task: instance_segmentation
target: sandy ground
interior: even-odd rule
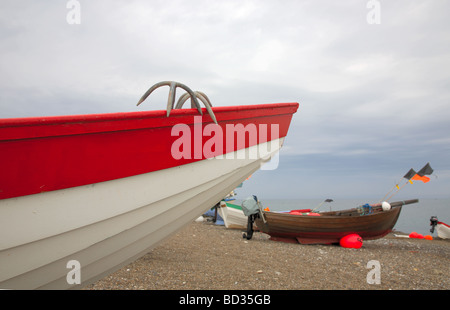
[[[268,235],[256,232],[251,240],[243,239],[241,230],[231,230],[207,222],[199,223],[194,222],[162,243],[140,259],[128,265],[107,277],[84,288],[90,290],[392,290],[448,290],[450,286],[450,240],[425,240],[396,238],[391,234],[382,239],[364,241],[362,249],[343,248],[337,245],[302,245],[271,241]]]

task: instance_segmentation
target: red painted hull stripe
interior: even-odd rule
[[[187,164],[213,156],[220,155],[228,151],[225,147],[231,138],[226,133],[226,125],[243,124],[241,125],[255,124],[258,130],[260,124],[267,124],[268,131],[267,136],[258,133],[258,144],[275,138],[270,131],[271,124],[279,124],[279,137],[286,137],[293,113],[298,109],[298,103],[285,103],[248,106],[220,107],[212,108],[223,131],[223,153],[218,150],[208,156],[200,152],[200,156],[192,152],[191,158],[174,159],[171,153],[172,144],[181,137],[171,135],[172,127],[177,124],[187,124],[191,132],[191,146],[197,145],[200,136],[202,146],[212,137],[193,134],[201,127],[194,125],[194,117],[199,115],[195,109],[172,110],[170,117],[166,117],[166,111],[135,112],[87,115],[0,119],[0,199],[10,198],[90,184],[132,176]],[[244,145],[240,145],[235,137],[233,143],[229,143],[232,151],[252,146],[256,143],[247,137]],[[202,129],[213,122],[204,108],[201,120]]]
[[[449,228],[450,228],[450,225],[447,224],[443,222],[437,222],[437,224],[440,224]]]

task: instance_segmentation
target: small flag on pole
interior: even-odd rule
[[[405,183],[400,186],[399,185],[399,184],[401,180],[388,192],[382,200],[386,200],[387,201],[391,199],[396,193],[409,183],[413,185],[413,180],[418,180],[423,182],[426,183],[430,181],[430,178],[425,176],[425,175],[429,175],[433,173],[434,170],[431,167],[429,163],[427,163],[424,167],[417,172],[413,169],[412,168],[402,177],[407,180]],[[392,194],[386,199],[386,198],[396,187],[397,191]]]
[[[429,163],[428,163],[411,178],[413,180],[419,180],[425,183],[429,182],[430,180],[430,178],[425,176],[425,175],[429,175],[433,173],[434,170],[431,167]]]
[[[427,163],[417,174],[421,176],[428,175],[432,174],[434,170],[431,167],[429,163]]]
[[[409,180],[417,174],[415,170],[411,168],[404,176],[403,178],[407,179],[408,180]]]
[[[421,181],[425,183],[429,182],[430,180],[430,178],[425,176],[421,176],[417,174],[411,179],[414,180]],[[410,181],[411,183],[411,180]]]

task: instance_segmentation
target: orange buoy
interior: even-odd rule
[[[340,245],[345,248],[353,248],[358,249],[362,247],[363,241],[361,237],[357,234],[349,234],[340,239]]]
[[[424,239],[429,240],[433,240],[433,237],[430,235],[426,235],[425,234]]]

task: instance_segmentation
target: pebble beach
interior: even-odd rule
[[[85,290],[448,290],[450,286],[450,241],[436,238],[432,240],[401,238],[397,238],[392,233],[381,239],[364,241],[360,249],[343,248],[338,245],[306,245],[285,243],[269,240],[269,236],[256,231],[250,241],[242,238],[242,230],[230,229],[207,222],[194,222],[161,243],[144,256],[114,273],[86,287]],[[374,273],[379,268],[378,279]],[[372,264],[378,261],[378,267]]]

